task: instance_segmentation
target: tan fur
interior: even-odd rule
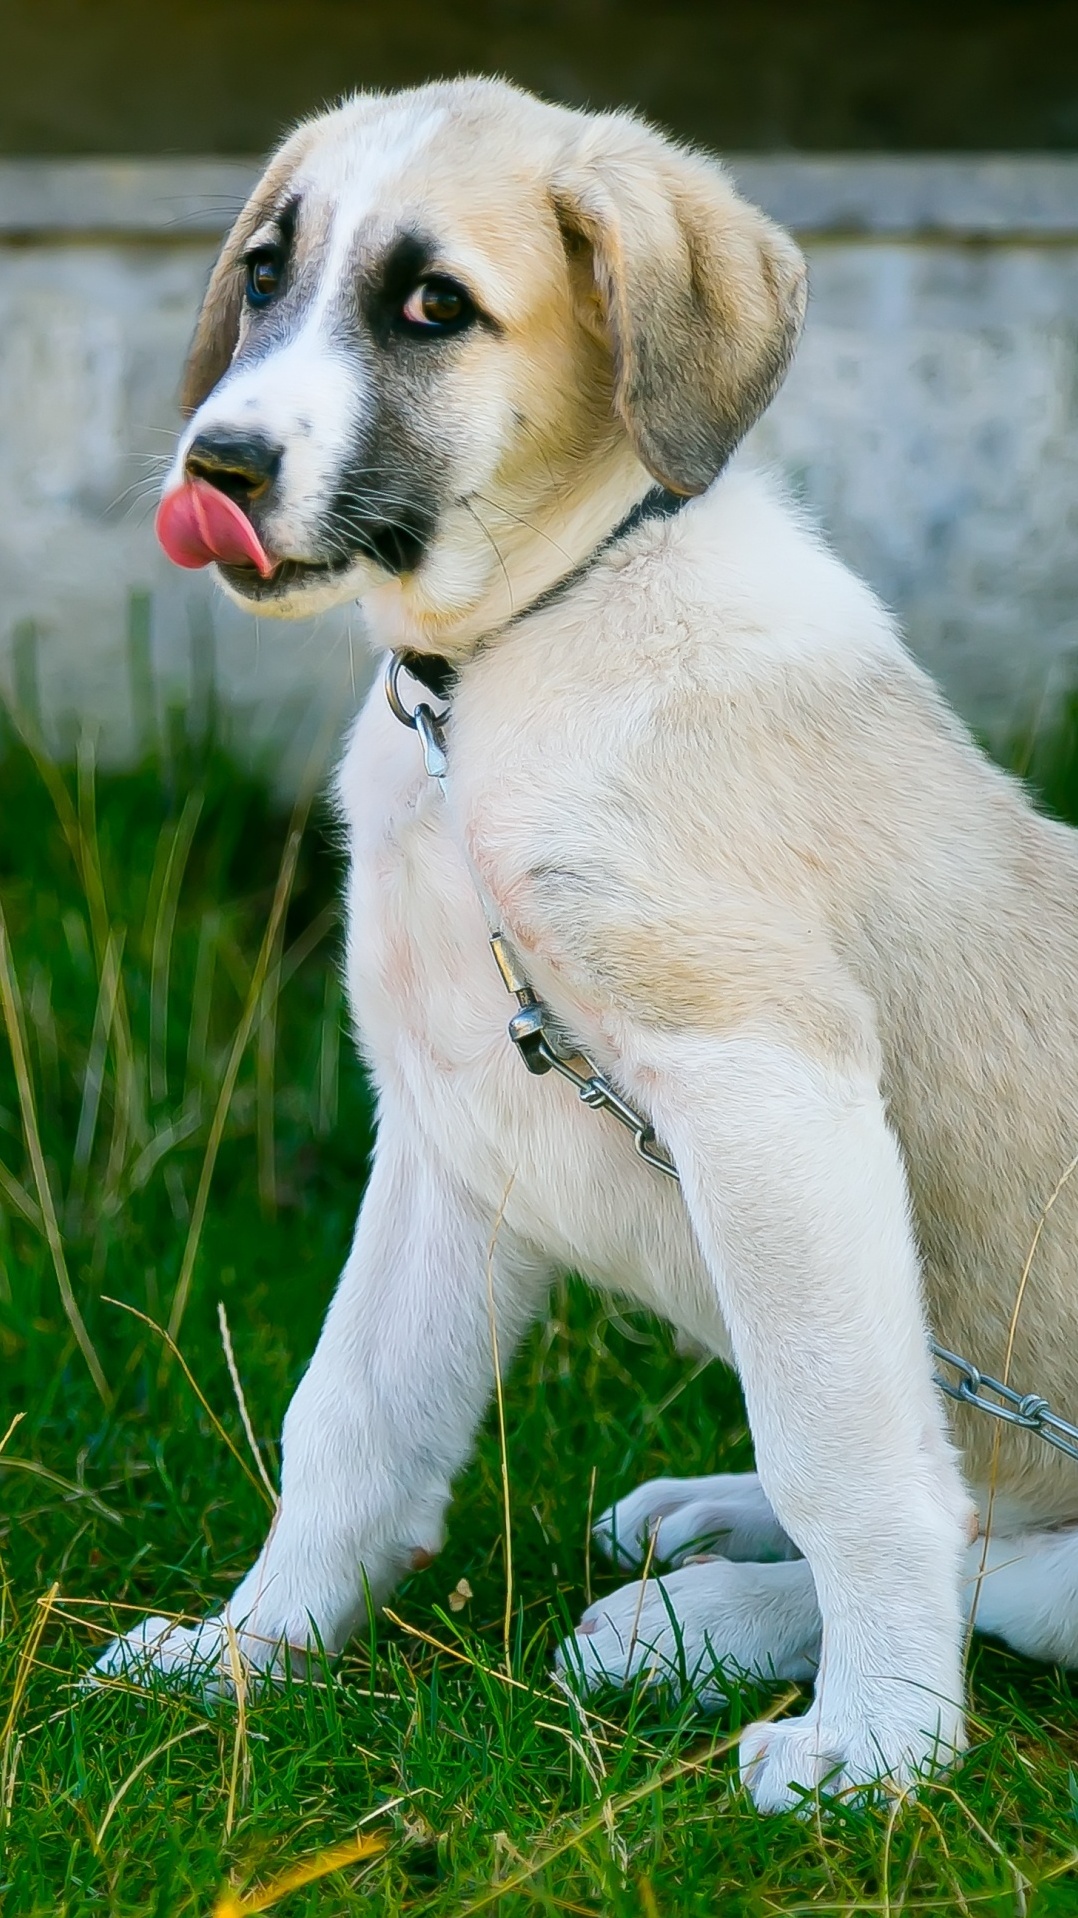
[[[560,220],[592,248],[596,288],[614,352],[616,405],[639,457],[650,473],[677,492],[703,492],[773,396],[786,369],[803,323],[806,295],[804,260],[789,236],[737,195],[727,177],[714,165],[677,151],[622,117],[591,121],[577,151],[558,169],[552,189]]]

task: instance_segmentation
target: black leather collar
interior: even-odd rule
[[[457,679],[457,668],[443,656],[407,650],[401,650],[399,656],[408,674],[443,704],[448,701]]]
[[[659,486],[652,489],[574,569],[513,616],[506,625],[511,626],[534,613],[545,610],[569,593],[600,559],[617,544],[649,520],[671,517],[689,503],[691,496],[681,495]],[[449,701],[459,670],[443,656],[407,650],[399,655],[409,675],[441,702]]]

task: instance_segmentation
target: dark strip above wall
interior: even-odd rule
[[[353,88],[397,87],[467,71],[502,73],[551,97],[583,106],[635,105],[677,133],[730,151],[873,151],[1078,150],[1078,9],[1072,0],[776,0],[151,0],[0,0],[0,153],[250,153],[270,147],[284,126]]]

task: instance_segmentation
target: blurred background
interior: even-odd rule
[[[848,559],[901,615],[912,644],[968,717],[993,741],[1034,720],[1071,685],[1078,655],[1078,10],[1066,0],[950,0],[881,6],[861,0],[475,0],[112,0],[3,0],[0,17],[0,684],[61,752],[90,730],[103,761],[131,759],[177,705],[195,719],[216,687],[241,749],[270,744],[279,784],[294,785],[321,729],[339,733],[368,671],[358,619],[347,614],[306,629],[251,621],[227,608],[203,576],[177,574],[155,551],[151,530],[155,475],[171,443],[177,375],[212,256],[263,155],[291,121],[354,87],[400,86],[467,69],[498,71],[570,104],[628,104],[726,155],[746,190],[798,233],[811,259],[812,301],[804,343],[788,385],[755,437],[757,452],[778,465]]]

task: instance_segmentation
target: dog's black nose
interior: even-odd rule
[[[240,435],[212,430],[197,435],[186,454],[185,467],[187,478],[204,480],[233,499],[238,505],[245,506],[269,488],[281,464],[282,449],[259,435]]]

